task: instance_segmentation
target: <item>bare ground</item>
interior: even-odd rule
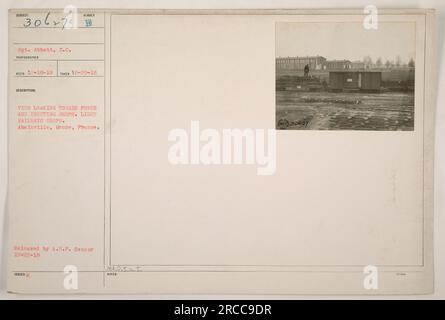
[[[348,93],[314,92],[276,91],[276,123],[277,129],[324,130],[372,130],[393,131],[397,130],[406,131],[414,129],[414,93],[402,93],[398,92],[378,93]]]

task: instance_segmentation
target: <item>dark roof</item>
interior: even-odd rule
[[[378,70],[360,69],[340,69],[336,70],[329,70],[329,73],[365,73],[382,73],[382,71]]]
[[[290,56],[286,57],[278,57],[275,59],[306,59],[321,58],[326,59],[325,57],[318,55],[316,56],[298,56],[288,57]]]
[[[351,61],[350,60],[346,60],[344,59],[342,60],[327,60],[327,63],[337,62],[341,62],[346,63],[344,62],[351,63]]]

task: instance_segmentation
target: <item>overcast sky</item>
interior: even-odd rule
[[[395,60],[398,54],[403,62],[407,63],[411,57],[415,59],[415,24],[410,22],[380,22],[377,30],[366,30],[361,23],[348,22],[344,23],[277,23],[276,28],[276,57],[299,56],[309,56],[320,55],[329,60],[339,59],[356,60],[362,60],[364,56],[370,55],[374,62],[381,56],[383,63],[387,60]]]

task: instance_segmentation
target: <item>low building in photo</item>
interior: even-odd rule
[[[329,89],[332,91],[357,90],[373,92],[379,92],[381,87],[382,77],[382,72],[376,71],[349,70],[347,71],[329,71]]]
[[[307,64],[311,70],[323,70],[326,64],[326,59],[322,56],[307,56],[303,57],[280,57],[276,59],[276,67],[277,71],[290,70],[303,70]]]

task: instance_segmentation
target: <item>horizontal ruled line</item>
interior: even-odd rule
[[[102,78],[105,76],[19,76],[15,75],[14,77],[21,78]]]
[[[103,27],[81,27],[71,28],[53,27],[46,27],[42,26],[36,27],[28,27],[18,26],[14,26],[11,28],[20,29],[54,29],[67,30],[84,29],[106,29]]]
[[[104,45],[104,43],[102,42],[58,42],[13,42],[13,45]]]
[[[15,59],[12,61],[26,62],[31,61],[29,62],[44,61],[55,61],[53,62],[62,61],[102,61],[103,63],[104,59],[41,59],[31,58],[29,59]]]

